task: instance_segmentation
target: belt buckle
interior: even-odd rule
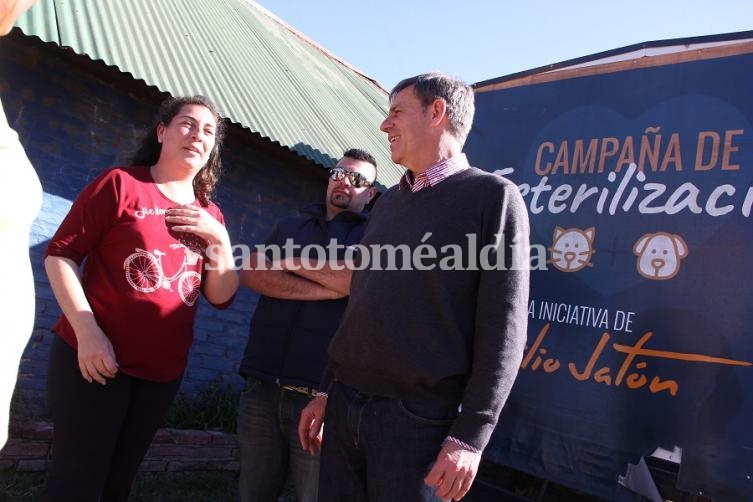
[[[287,385],[283,385],[282,389],[291,391],[306,395],[308,397],[312,397],[313,393],[313,392],[310,388],[302,386]]]

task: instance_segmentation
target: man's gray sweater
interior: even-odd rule
[[[330,362],[335,378],[363,393],[427,403],[461,405],[461,409],[448,434],[481,450],[486,446],[518,372],[526,340],[529,269],[528,257],[529,227],[525,205],[516,186],[504,178],[471,167],[415,194],[404,186],[394,186],[381,197],[371,213],[361,245],[361,268],[353,274],[349,302],[340,326],[329,347]]]

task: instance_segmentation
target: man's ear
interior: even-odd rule
[[[161,123],[157,125],[156,130],[157,141],[161,144],[163,140],[164,131],[166,126],[162,123]]]
[[[429,109],[431,116],[431,121],[432,125],[438,125],[446,115],[446,103],[444,99],[438,98],[431,103]]]
[[[370,186],[369,189],[367,204],[371,202],[375,197],[377,192],[377,188],[374,186]]]

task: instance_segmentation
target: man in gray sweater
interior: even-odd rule
[[[462,149],[474,116],[473,90],[467,85],[444,74],[433,73],[402,80],[390,94],[390,113],[380,126],[390,144],[392,160],[408,169],[401,182],[383,195],[371,212],[356,265],[338,273],[340,278],[351,273],[349,302],[340,327],[329,345],[329,364],[320,394],[303,411],[298,431],[303,447],[314,453],[322,445],[319,499],[330,501],[430,501],[463,498],[474,480],[481,457],[516,378],[526,339],[529,276],[527,255],[529,230],[526,208],[516,186],[504,178],[470,167]],[[307,278],[327,284],[337,272],[327,269],[298,271]],[[319,433],[324,421],[323,441]]]

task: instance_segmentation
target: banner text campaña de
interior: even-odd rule
[[[701,188],[689,180],[672,189],[663,183],[647,182],[647,172],[678,172],[709,173],[714,171],[739,172],[741,167],[733,161],[740,152],[739,141],[745,132],[741,128],[722,132],[700,131],[695,139],[695,155],[691,163],[683,161],[680,133],[673,133],[667,138],[660,134],[660,127],[648,127],[639,139],[629,136],[621,140],[615,137],[569,140],[564,140],[556,144],[550,141],[542,142],[537,149],[534,171],[541,178],[537,185],[519,183],[521,194],[527,199],[531,214],[539,214],[545,210],[552,214],[590,210],[598,214],[637,211],[642,214],[675,214],[685,211],[717,217],[730,213],[738,207],[744,217],[749,217],[753,203],[753,187],[741,188],[729,183],[719,184],[711,189]],[[602,175],[613,162],[613,169],[607,173],[608,186],[584,183],[576,187],[568,183],[553,185],[549,180],[573,175]]]

